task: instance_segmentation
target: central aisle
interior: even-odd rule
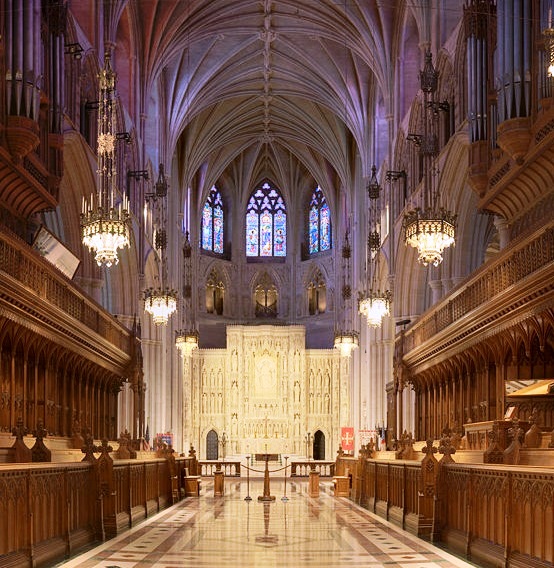
[[[188,498],[142,523],[131,530],[74,559],[63,564],[64,568],[89,568],[98,567],[125,568],[153,566],[158,568],[203,567],[217,568],[276,567],[302,568],[375,567],[431,568],[472,566],[383,521],[344,498],[336,498],[329,494],[329,483],[322,483],[320,498],[310,498],[307,493],[307,481],[286,481],[287,502],[282,500],[285,488],[283,479],[271,479],[271,494],[277,498],[273,503],[258,502],[258,496],[263,495],[263,480],[257,478],[250,481],[251,502],[243,500],[247,495],[247,481],[229,478],[225,482],[225,497],[213,498],[213,481],[204,478],[200,498]]]

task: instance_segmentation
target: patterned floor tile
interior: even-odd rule
[[[65,568],[133,568],[154,566],[158,568],[182,568],[188,566],[199,568],[256,568],[260,567],[305,568],[369,567],[430,568],[465,567],[470,565],[380,519],[346,499],[333,497],[324,484],[319,499],[307,496],[307,482],[287,480],[287,500],[282,500],[284,489],[283,480],[277,480],[270,485],[277,499],[271,503],[258,502],[257,497],[263,493],[263,480],[250,480],[248,491],[254,500],[246,502],[247,484],[235,479],[227,483],[225,496],[215,498],[210,480],[203,484],[201,498],[189,498],[143,522],[129,531],[82,555],[59,565]]]

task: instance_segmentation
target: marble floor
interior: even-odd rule
[[[225,496],[213,498],[213,483],[208,479],[203,480],[200,498],[188,498],[148,519],[127,532],[69,561],[59,564],[65,568],[117,568],[150,567],[169,568],[192,567],[196,568],[279,567],[301,568],[371,567],[433,568],[473,566],[393,526],[354,504],[346,498],[334,498],[329,482],[322,482],[319,498],[309,498],[307,481],[286,479],[286,501],[284,478],[271,480],[270,493],[276,497],[275,502],[260,502],[257,497],[263,495],[263,479],[251,479],[248,488],[246,480],[228,478],[225,483]],[[244,500],[247,495],[252,497],[251,501]]]

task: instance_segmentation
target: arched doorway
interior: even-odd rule
[[[218,435],[214,430],[210,430],[207,435],[206,440],[206,460],[218,460]]]
[[[313,460],[325,460],[325,435],[319,430],[317,430],[314,435],[313,448]]]

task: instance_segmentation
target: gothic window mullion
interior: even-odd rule
[[[223,201],[220,193],[214,185],[211,190],[205,203],[202,212],[201,249],[218,254],[224,254],[224,214]]]
[[[246,214],[246,257],[286,257],[286,207],[282,197],[278,190],[271,187],[267,182],[254,191],[249,199]]]

